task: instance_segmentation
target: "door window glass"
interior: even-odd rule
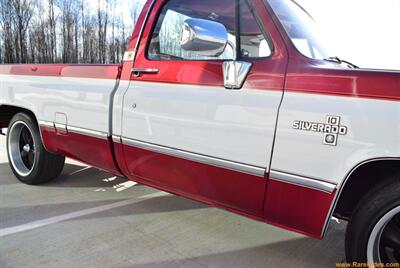
[[[260,58],[267,57],[271,55],[271,51],[270,46],[259,25],[253,14],[250,9],[248,4],[242,0],[240,6],[240,32],[241,58]]]
[[[236,31],[235,12],[236,0],[204,0],[200,1],[196,0],[172,0],[167,3],[163,9],[153,32],[148,52],[148,58],[155,60],[183,60],[181,59],[190,60],[221,59],[233,59],[235,47],[227,46],[224,52],[218,57],[212,57],[202,56],[195,53],[183,50],[180,45],[182,29],[183,24],[186,19],[191,18],[203,19],[210,20],[221,23],[228,29],[228,37],[232,44],[236,44]]]
[[[271,49],[246,1],[244,0],[204,0],[200,1],[196,0],[170,0],[163,8],[153,31],[147,54],[147,57],[151,60],[232,60],[238,58],[254,58],[271,56]],[[203,56],[196,53],[183,50],[180,44],[181,40],[182,28],[185,20],[190,18],[201,19],[214,21],[223,24],[227,29],[229,42],[224,51],[220,56],[216,57]],[[241,31],[240,40],[241,49],[237,49],[237,43],[238,29],[239,22]],[[240,18],[236,18],[237,10],[240,10]],[[239,54],[237,58],[235,54]]]
[[[294,0],[264,0],[269,3],[293,43],[302,54],[310,58],[317,59],[324,59],[334,54],[329,51],[329,47],[321,41],[321,35],[316,23],[307,11]]]

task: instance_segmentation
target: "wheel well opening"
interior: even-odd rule
[[[367,193],[375,186],[383,182],[387,178],[395,173],[400,171],[400,160],[395,159],[393,160],[380,160],[367,163],[357,168],[348,179],[340,196],[334,213],[334,216],[341,219],[349,220],[358,204]]]
[[[4,128],[8,128],[10,122],[14,115],[18,113],[23,112],[30,116],[36,121],[36,118],[34,114],[29,110],[19,107],[5,105],[1,105],[3,106],[0,106],[0,129]]]

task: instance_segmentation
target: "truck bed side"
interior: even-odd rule
[[[61,153],[114,173],[117,169],[112,158],[112,151],[108,140],[110,125],[109,115],[111,95],[119,79],[120,65],[5,65],[0,67],[1,86],[0,105],[14,106],[23,108],[32,112],[35,116],[41,129],[44,145],[50,152]]]

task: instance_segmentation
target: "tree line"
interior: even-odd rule
[[[128,44],[133,27],[132,22],[135,24],[140,14],[143,0],[129,1],[130,7],[129,14],[132,20],[130,24],[125,21],[127,17],[116,8],[120,0],[0,0],[0,63],[81,63],[96,64],[117,63],[121,62],[125,50]],[[95,11],[92,6],[96,6]]]

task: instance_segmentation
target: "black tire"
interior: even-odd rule
[[[369,263],[373,262],[380,263],[399,263],[400,259],[400,174],[396,174],[375,187],[360,201],[352,216],[347,228],[345,242],[347,262],[352,262]],[[378,243],[373,241],[379,241]]]
[[[65,161],[65,157],[51,153],[44,148],[36,120],[24,113],[18,113],[12,118],[7,131],[7,152],[8,158],[12,171],[19,180],[25,184],[34,185],[42,184],[50,181],[58,177],[61,173],[63,169]]]

